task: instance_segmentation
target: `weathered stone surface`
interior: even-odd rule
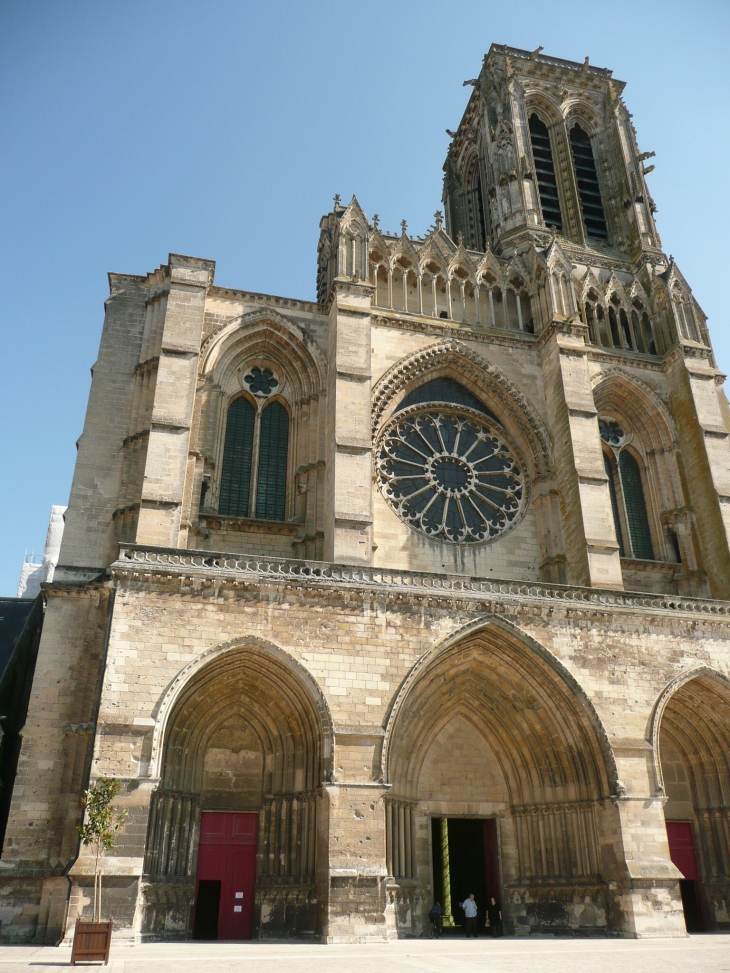
[[[730,485],[730,417],[701,311],[677,267],[662,253],[630,117],[609,71],[496,46],[491,49],[447,157],[445,229],[441,215],[424,239],[383,233],[352,200],[321,220],[317,304],[214,286],[212,261],[177,255],[147,277],[114,276],[57,570],[52,586],[0,876],[2,937],[17,941],[53,942],[89,913],[94,863],[77,842],[81,795],[90,777],[118,777],[129,815],[114,852],[103,859],[105,898],[122,939],[187,939],[192,935],[202,812],[257,814],[254,934],[261,938],[312,938],[332,943],[381,941],[423,935],[435,891],[446,879],[435,873],[434,818],[496,820],[497,888],[509,934],[685,936],[679,870],[670,857],[666,821],[690,823],[698,869],[696,889],[707,929],[730,928]],[[588,129],[606,235],[585,205],[574,177],[571,133],[576,122]],[[549,227],[528,120],[534,112],[549,133],[562,225]],[[235,465],[226,451],[227,409],[242,396],[250,407],[251,427]],[[261,439],[272,401],[287,413],[285,443]]]

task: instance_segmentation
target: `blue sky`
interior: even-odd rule
[[[313,299],[318,223],[336,192],[346,201],[355,192],[369,216],[378,211],[383,229],[396,229],[404,217],[414,235],[424,233],[441,201],[441,168],[448,143],[445,128],[456,128],[470,91],[461,82],[475,76],[491,42],[508,44],[607,67],[628,84],[625,94],[644,151],[656,150],[656,170],[649,178],[664,248],[675,256],[709,318],[721,369],[730,369],[730,341],[725,300],[729,167],[728,54],[730,7],[726,0],[516,3],[373,0],[369,3],[154,0],[0,0],[0,253],[5,296],[0,303],[4,370],[0,388],[1,494],[0,595],[14,595],[25,549],[42,550],[51,503],[66,503],[101,329],[108,270],[142,275],[164,262],[171,250],[217,260],[217,284]]]

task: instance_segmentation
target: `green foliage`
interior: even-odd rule
[[[82,842],[86,845],[95,845],[97,856],[102,851],[108,851],[113,848],[115,837],[122,826],[128,814],[126,809],[116,812],[111,802],[120,790],[120,782],[112,778],[99,777],[93,785],[83,794],[82,805],[86,813],[84,822],[78,829]]]
[[[116,811],[112,804],[114,798],[120,790],[121,784],[119,780],[101,776],[84,794],[81,803],[86,813],[84,823],[77,829],[84,845],[94,845],[95,854],[94,897],[93,913],[95,921],[101,921],[101,895],[102,877],[99,871],[99,858],[104,851],[109,851],[113,848],[116,835],[121,828],[128,814],[127,810]]]

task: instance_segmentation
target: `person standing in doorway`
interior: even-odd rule
[[[477,939],[477,905],[475,899],[474,893],[470,893],[469,897],[463,902],[461,906],[464,911],[465,917],[465,930],[466,938],[472,936]]]
[[[487,907],[487,919],[491,935],[494,938],[501,935],[502,929],[502,916],[500,908],[493,895]]]

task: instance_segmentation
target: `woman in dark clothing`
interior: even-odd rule
[[[501,935],[502,917],[501,911],[493,895],[487,907],[487,915],[491,936],[494,937]]]

